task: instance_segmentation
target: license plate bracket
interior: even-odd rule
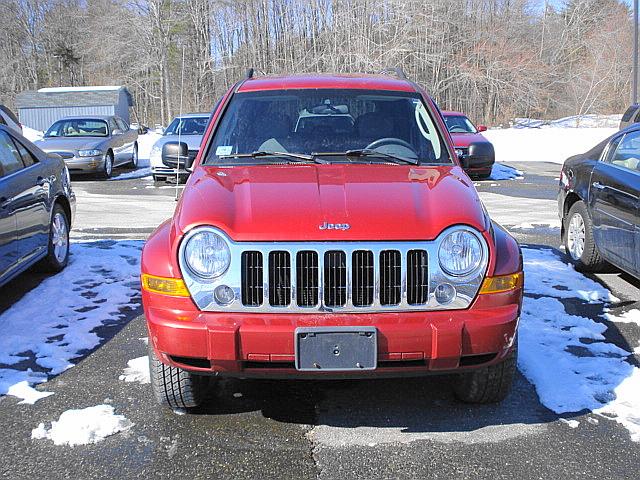
[[[294,331],[295,353],[295,365],[297,370],[304,371],[354,371],[373,370],[377,368],[377,331],[375,327],[350,327],[299,327]]]

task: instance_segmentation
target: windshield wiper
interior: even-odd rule
[[[335,156],[358,157],[381,157],[392,161],[395,163],[406,163],[416,165],[418,164],[418,160],[394,155],[370,149],[354,149],[341,152],[315,152],[311,154],[315,157],[322,156]]]
[[[269,151],[257,151],[249,153],[239,153],[226,155],[222,155],[217,158],[222,159],[245,158],[275,157],[283,157],[292,161],[310,163],[327,163],[313,157],[315,156],[296,153]]]

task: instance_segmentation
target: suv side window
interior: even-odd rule
[[[617,145],[611,145],[611,153],[607,157],[606,162],[619,167],[635,171],[640,171],[640,131],[634,131],[626,134],[617,141]]]
[[[24,166],[20,155],[9,135],[5,131],[0,131],[0,177],[6,176],[24,168]]]

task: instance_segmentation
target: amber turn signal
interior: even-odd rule
[[[142,274],[141,279],[143,289],[153,293],[172,296],[185,297],[189,297],[189,293],[183,280],[182,279],[159,277],[146,274]]]
[[[517,273],[502,276],[490,277],[485,278],[480,290],[480,294],[488,294],[505,292],[523,287],[524,275],[522,271]]]

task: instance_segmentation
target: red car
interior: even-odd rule
[[[225,376],[297,379],[364,378],[454,373],[456,396],[471,403],[501,401],[509,391],[516,363],[516,330],[522,302],[523,275],[520,249],[514,238],[489,218],[470,179],[462,169],[437,106],[422,88],[403,78],[388,76],[313,75],[247,78],[233,85],[216,108],[196,160],[189,166],[187,145],[174,142],[162,147],[165,158],[185,162],[192,173],[173,216],[149,237],[142,254],[143,303],[149,332],[149,352],[152,386],[159,403],[184,408],[200,405],[210,380]],[[312,128],[295,129],[301,113],[315,111]],[[344,121],[345,115],[351,115],[354,123]]]
[[[475,126],[464,113],[452,111],[443,111],[442,113],[446,124],[454,143],[456,153],[461,159],[466,160],[465,170],[468,175],[482,179],[489,178],[495,159],[495,154],[493,146],[481,133],[487,130],[487,126],[481,125]]]

